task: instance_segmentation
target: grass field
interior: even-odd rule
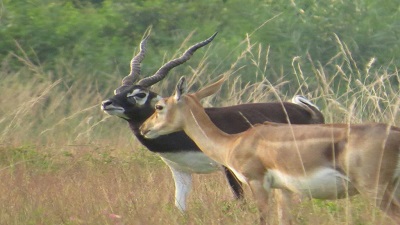
[[[18,72],[9,72],[6,61],[2,64],[0,75],[1,104],[0,113],[0,206],[0,224],[193,224],[258,224],[258,214],[247,187],[246,202],[235,202],[225,180],[221,173],[194,176],[194,188],[189,198],[187,214],[183,215],[173,206],[174,186],[169,170],[158,157],[141,146],[131,134],[126,122],[102,113],[99,106],[100,102],[108,97],[117,86],[122,76],[116,73],[111,75],[108,84],[98,84],[92,77],[76,76],[74,82],[52,79],[52,73],[43,71],[22,55],[19,59],[26,65]],[[210,98],[204,105],[221,106],[249,102],[288,100],[295,94],[305,95],[318,105],[326,117],[327,122],[383,122],[400,125],[399,72],[373,66],[373,58],[368,65],[356,65],[345,45],[338,41],[341,50],[326,66],[310,59],[293,59],[293,71],[297,80],[288,81],[284,76],[272,83],[262,77],[268,77],[268,51],[251,45],[238,58],[238,62],[247,62],[247,66],[253,68],[257,82],[247,84],[241,81],[239,63],[232,63],[231,76],[220,95]],[[293,208],[293,214],[298,224],[384,224],[389,223],[380,212],[359,196],[348,200],[326,201],[304,200]],[[208,84],[218,76],[213,68],[207,68],[206,57],[200,64],[193,68],[192,89]],[[172,73],[168,79],[153,88],[168,96],[179,76]],[[303,74],[301,68],[305,65],[313,67],[314,74]],[[277,216],[273,209],[270,213],[271,220],[275,221]],[[67,69],[62,71],[67,77],[74,73]]]

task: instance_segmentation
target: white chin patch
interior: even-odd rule
[[[124,113],[124,110],[113,109],[111,110],[103,110],[104,112],[110,115],[114,115],[117,116]]]
[[[108,114],[113,115],[123,114],[125,112],[124,108],[120,107],[116,107],[112,105],[111,105],[104,107],[102,106],[101,108],[104,112]]]
[[[109,107],[103,108],[102,106],[102,110],[106,113],[112,116],[116,116],[127,119],[129,118],[124,114],[125,110],[123,108],[119,107]]]
[[[158,133],[152,132],[151,131],[147,133],[143,136],[147,139],[153,139],[158,137],[161,135],[156,134]]]

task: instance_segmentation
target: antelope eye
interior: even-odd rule
[[[142,98],[146,97],[146,94],[144,93],[139,93],[135,95],[135,97]]]
[[[161,111],[164,107],[160,105],[156,105],[155,108],[155,109],[160,111],[160,109]]]

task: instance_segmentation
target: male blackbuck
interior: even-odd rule
[[[399,180],[400,172],[400,128],[384,124],[362,124],[358,125],[342,124],[321,124],[305,125],[281,124],[268,122],[259,125],[255,125],[243,132],[235,134],[228,134],[217,127],[201,105],[199,100],[216,92],[223,83],[223,79],[192,94],[186,94],[184,77],[182,77],[177,86],[174,96],[162,99],[155,105],[155,113],[143,123],[140,129],[142,134],[146,138],[153,139],[173,132],[184,131],[208,157],[228,168],[243,182],[248,184],[257,203],[260,214],[261,224],[266,222],[267,205],[270,189],[280,189],[283,197],[290,193],[296,193],[319,199],[333,199],[351,196],[358,193],[364,195],[391,217],[395,223],[400,224]],[[279,213],[287,210],[280,208]],[[290,220],[282,222],[290,223],[294,221]],[[282,219],[288,219],[287,215]]]
[[[208,173],[220,170],[224,170],[228,181],[233,190],[235,197],[242,197],[243,191],[240,183],[229,170],[205,156],[196,145],[184,132],[178,132],[158,137],[154,139],[146,139],[139,133],[139,128],[145,120],[153,114],[155,103],[162,97],[155,93],[150,91],[150,87],[163,79],[171,69],[187,61],[194,53],[198,49],[206,45],[212,41],[216,34],[204,41],[196,44],[187,49],[184,54],[180,57],[170,61],[163,65],[154,75],[140,79],[140,64],[144,58],[146,42],[148,38],[148,33],[141,41],[139,53],[131,60],[131,70],[129,75],[123,78],[121,86],[115,90],[115,95],[107,100],[103,101],[101,105],[102,110],[107,113],[122,118],[128,122],[131,130],[140,142],[151,151],[157,153],[169,167],[172,172],[175,183],[175,205],[183,212],[186,207],[186,197],[191,188],[193,173]],[[318,108],[305,98],[296,95],[296,104],[286,102],[264,103],[245,104],[218,108],[207,108],[206,111],[213,121],[221,129],[229,133],[237,133],[248,129],[252,124],[270,121],[285,123],[289,122],[294,124],[303,123],[324,123],[324,118]]]

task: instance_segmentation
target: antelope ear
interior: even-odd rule
[[[187,90],[187,86],[186,82],[185,77],[182,76],[178,82],[178,83],[176,87],[175,95],[174,97],[176,101],[179,101],[181,96],[181,95],[186,94]]]
[[[221,79],[214,83],[207,86],[193,94],[198,98],[200,100],[217,92],[221,87],[223,83],[227,78],[227,76],[226,75],[221,78]]]

